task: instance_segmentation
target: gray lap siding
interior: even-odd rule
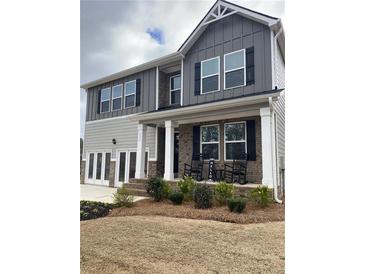
[[[190,163],[193,151],[192,147],[193,143],[193,126],[199,125],[219,124],[220,136],[219,146],[220,152],[220,160],[216,162],[218,167],[223,168],[225,163],[229,163],[229,161],[224,162],[224,123],[226,123],[238,121],[255,120],[256,157],[256,161],[248,161],[247,179],[249,182],[260,183],[262,182],[262,170],[261,135],[261,121],[260,117],[254,116],[256,117],[250,117],[222,120],[213,121],[202,123],[179,125],[179,177],[183,176],[184,167],[184,163]],[[207,178],[207,166],[204,166],[204,177]]]

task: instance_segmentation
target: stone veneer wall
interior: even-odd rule
[[[116,161],[110,161],[109,179],[109,187],[114,187],[115,179],[115,173]]]
[[[192,140],[193,126],[197,125],[218,124],[220,125],[220,159],[217,163],[217,167],[223,168],[224,162],[224,123],[239,121],[251,120],[254,119],[255,121],[256,139],[256,161],[248,161],[247,174],[247,179],[249,182],[260,183],[262,182],[262,164],[261,141],[261,121],[260,117],[246,117],[244,118],[240,118],[224,120],[220,120],[201,123],[189,124],[179,126],[179,177],[183,176],[184,163],[190,163],[192,155]],[[204,177],[207,178],[207,169],[205,165],[204,170]]]
[[[83,184],[85,183],[85,175],[86,161],[81,161],[80,164],[80,183]]]
[[[157,176],[157,161],[148,161],[148,177],[153,177]]]

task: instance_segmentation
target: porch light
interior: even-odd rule
[[[115,146],[116,142],[116,139],[112,139],[112,142]]]

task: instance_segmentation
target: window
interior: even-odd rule
[[[113,86],[112,91],[112,111],[116,110],[120,110],[121,108],[122,95],[122,91],[123,85],[115,85],[117,86]]]
[[[97,153],[97,158],[96,173],[96,179],[99,180],[101,179],[101,175],[102,163],[102,153]]]
[[[119,182],[124,182],[125,178],[125,172],[126,156],[126,152],[120,152],[119,165]]]
[[[89,158],[89,165],[88,174],[88,178],[91,179],[93,178],[93,174],[94,160],[94,153],[90,153]]]
[[[106,88],[101,90],[101,108],[100,112],[102,113],[105,112],[109,112],[110,108],[110,88]]]
[[[242,159],[243,153],[247,153],[246,136],[246,123],[244,122],[237,122],[235,123],[228,123],[224,125],[225,137],[224,141],[225,143],[225,160]]]
[[[179,75],[174,76],[170,77],[170,104],[178,104],[180,103],[181,89],[181,76]]]
[[[212,159],[219,160],[219,126],[217,125],[210,125],[208,126],[201,126],[201,152],[203,155],[203,159]]]
[[[219,76],[220,61],[219,56],[214,58],[202,61],[201,64],[201,94],[218,91],[220,89]]]
[[[245,72],[245,66],[246,62],[245,53],[245,49],[244,49],[230,53],[224,55],[224,79],[225,87],[223,88],[227,89],[246,85]]]
[[[133,107],[135,106],[136,88],[136,80],[134,80],[125,83],[125,89],[124,108]]]
[[[104,180],[109,180],[110,166],[111,153],[106,153],[105,156],[105,165]]]
[[[130,152],[129,157],[129,178],[132,179],[130,178],[135,178],[136,166],[136,154],[138,153],[134,152]]]

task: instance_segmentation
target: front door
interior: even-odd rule
[[[174,169],[175,177],[178,173],[179,163],[179,133],[177,132],[175,133],[174,134]]]
[[[121,151],[117,151],[117,163],[116,174],[115,187],[119,187],[124,183],[130,182],[129,181],[129,179],[135,178],[136,164],[136,150],[134,149],[127,149],[129,150]],[[148,153],[146,150],[145,155],[145,173],[147,177],[148,171]]]

